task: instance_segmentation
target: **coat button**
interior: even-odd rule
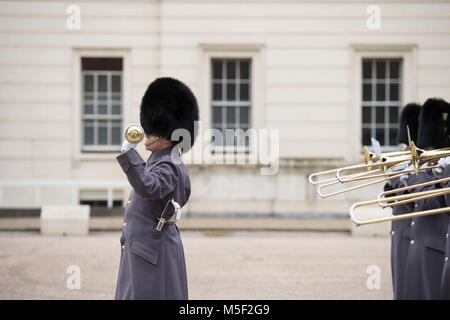
[[[126,226],[126,222],[125,223],[124,221],[123,226]]]
[[[121,246],[122,250],[125,250],[125,245],[123,245]]]
[[[411,226],[414,226],[415,222],[413,220],[411,223]]]
[[[416,208],[419,206],[416,204],[413,206]]]
[[[411,240],[410,243],[412,246],[414,244],[414,240]]]
[[[395,231],[392,230],[391,233],[392,237],[395,233]]]
[[[448,257],[449,256],[445,257],[444,262],[447,262],[448,261]]]
[[[447,240],[449,236],[448,232],[445,237],[446,237]]]
[[[128,199],[127,204],[130,204],[131,201],[129,200]]]

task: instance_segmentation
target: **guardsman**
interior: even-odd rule
[[[191,192],[189,176],[181,160],[181,151],[187,151],[195,141],[194,130],[195,123],[198,119],[198,107],[196,99],[190,89],[180,81],[170,78],[159,78],[150,84],[143,97],[140,112],[140,121],[146,135],[146,150],[152,152],[148,160],[144,161],[135,149],[136,145],[125,141],[122,146],[122,153],[116,158],[133,188],[124,215],[124,225],[121,238],[121,256],[115,299],[188,299],[187,277],[184,253],[179,231],[175,223],[178,210],[178,206],[182,206],[187,202]],[[187,134],[173,134],[178,129]],[[183,148],[177,148],[181,144]]]
[[[391,267],[393,290],[393,295],[394,299],[399,300],[404,299],[404,275],[407,252],[410,245],[409,236],[409,231],[411,223],[411,219],[404,219],[402,220],[392,221],[391,228]],[[409,140],[417,141],[418,126],[420,110],[420,106],[414,103],[410,103],[401,110],[399,122],[399,133],[397,139],[399,144],[405,145],[404,150],[409,150]],[[386,191],[403,187],[403,184],[398,177],[389,180],[384,187],[385,192]],[[393,215],[398,215],[412,212],[412,207],[408,204],[393,206]],[[407,165],[393,167],[398,171],[406,169]],[[408,135],[408,127],[410,133]]]
[[[448,214],[438,214],[411,219],[411,225],[409,235],[410,246],[407,253],[404,280],[404,299],[439,299],[442,273],[445,255],[445,237],[448,225]],[[419,120],[418,147],[427,150],[446,147],[450,146],[449,139],[443,120],[443,110],[446,103],[440,99],[428,99],[422,106]],[[431,170],[423,170],[417,175],[406,175],[400,179],[409,186],[419,183],[438,180]],[[433,209],[445,206],[445,197],[435,197],[415,202],[413,212]],[[429,186],[420,187],[410,191],[416,193],[440,187],[438,184]]]
[[[450,231],[450,223],[449,223],[445,237],[445,250],[444,265],[441,280],[441,299],[450,300],[450,264],[449,260],[450,252],[450,239],[449,235]],[[441,158],[438,162],[440,167],[432,170],[439,179],[446,178],[450,178],[450,156],[445,158]],[[445,204],[448,208],[450,205],[450,193],[445,196]],[[442,187],[446,188],[450,187],[450,181],[442,183]],[[450,214],[447,215],[450,221]]]
[[[445,236],[446,240],[445,251],[444,264],[443,271],[441,279],[441,299],[450,300],[450,264],[449,260],[450,254],[450,236],[449,238],[450,230],[450,215],[447,215],[449,219],[448,224],[447,232]],[[450,197],[448,194],[446,197],[446,202],[447,206],[450,206]],[[446,174],[450,175],[449,169]],[[450,184],[447,184],[446,187],[450,187]]]

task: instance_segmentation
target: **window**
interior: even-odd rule
[[[120,149],[121,142],[122,122],[122,97],[123,93],[122,78],[122,58],[82,58],[81,64],[82,66],[82,135],[82,150],[100,152],[116,151]]]
[[[89,205],[92,207],[107,207],[107,200],[80,200],[80,205]],[[113,207],[122,207],[122,200],[113,200]]]
[[[397,146],[398,123],[399,111],[401,107],[401,95],[402,85],[401,81],[402,75],[402,59],[362,59],[362,141],[363,145],[371,145],[371,137],[376,138],[382,146]]]
[[[122,207],[123,203],[123,190],[117,189],[113,189],[110,195],[108,195],[108,190],[102,189],[79,189],[79,205],[89,205],[92,207],[111,207],[109,208],[118,207]]]
[[[222,134],[222,138],[212,137],[213,150],[223,149],[227,151],[244,152],[248,152],[249,146],[249,137],[244,134],[251,126],[251,59],[211,59],[211,106],[212,128],[217,130]],[[242,129],[235,132],[236,129]]]

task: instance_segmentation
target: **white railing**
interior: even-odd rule
[[[79,191],[81,188],[100,189],[107,189],[107,204],[108,208],[112,208],[113,204],[113,189],[129,188],[131,184],[126,180],[0,180],[0,207],[4,206],[4,198],[3,191],[5,187],[35,187],[35,206],[39,208],[42,206],[41,197],[41,187],[70,187],[72,191],[72,205],[79,205]]]

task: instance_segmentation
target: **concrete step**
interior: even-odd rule
[[[183,217],[177,224],[180,230],[205,230],[218,231],[222,230],[241,231],[253,230],[266,231],[300,231],[333,232],[343,232],[350,233],[351,229],[351,222],[347,219],[335,218],[304,219],[302,218],[285,218],[257,217],[251,218],[235,217],[231,218],[221,217]],[[14,218],[0,218],[0,231],[40,231],[40,218],[19,217]],[[91,217],[89,221],[89,229],[92,231],[114,231],[121,230],[123,226],[123,217]]]

